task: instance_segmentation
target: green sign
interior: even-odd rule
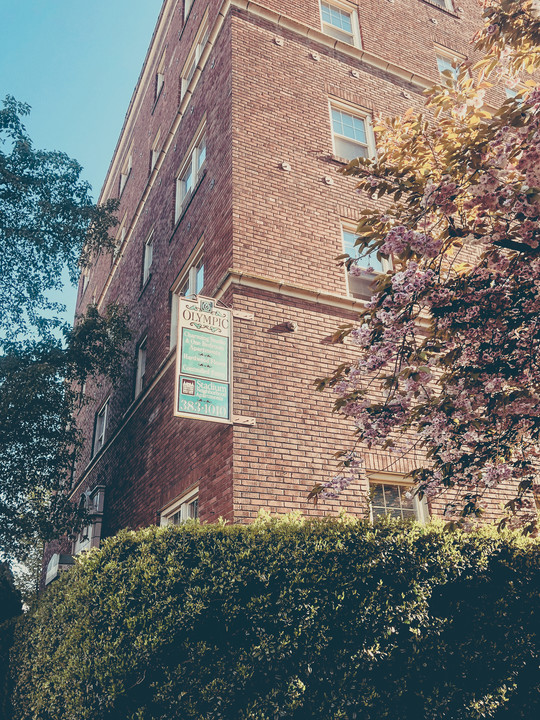
[[[229,419],[229,388],[227,383],[214,382],[202,379],[180,376],[179,381],[178,412],[220,419]]]
[[[183,327],[182,332],[180,373],[228,382],[229,378],[229,358],[228,347],[229,341],[227,337],[202,332]]]
[[[231,369],[231,352],[232,334],[231,321],[232,313],[228,308],[218,307],[214,299],[197,296],[179,298],[178,313],[178,334],[176,364],[176,386],[175,415],[225,423],[231,423],[232,402]]]

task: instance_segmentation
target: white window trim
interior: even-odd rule
[[[188,55],[181,72],[180,89],[180,102],[183,99],[196,74],[196,71],[208,40],[210,30],[208,20],[208,9],[204,15],[199,27],[191,48]],[[201,72],[204,67],[200,67]]]
[[[165,53],[163,53],[156,72],[155,81],[155,94],[154,103],[157,103],[163,89],[165,82]]]
[[[452,0],[443,0],[440,2],[437,0],[427,0],[428,3],[446,11],[450,12],[455,13],[455,11]]]
[[[199,264],[203,261],[204,266],[204,249],[203,236],[201,238],[185,263],[182,270],[173,284],[171,291],[171,311],[170,334],[170,350],[176,347],[178,330],[178,317],[180,290],[185,284],[187,280],[193,288],[196,284],[196,275]]]
[[[147,357],[147,336],[145,336],[139,343],[137,347],[137,359],[135,389],[135,398],[139,397],[145,386],[146,365]]]
[[[332,139],[332,151],[335,158],[343,161],[350,162],[346,158],[342,158],[336,151],[335,144],[335,135],[333,127],[332,109],[335,109],[363,120],[365,125],[367,143],[365,146],[360,143],[357,143],[359,147],[367,147],[368,156],[371,160],[376,158],[376,147],[371,114],[370,112],[350,103],[332,98],[329,101],[329,111],[330,127]],[[349,138],[344,138],[349,141],[355,142]]]
[[[157,133],[155,137],[151,147],[150,160],[150,171],[151,173],[154,169],[160,154],[161,149],[160,145],[161,127]]]
[[[360,258],[360,266],[364,271],[362,275],[351,276],[346,266],[344,267],[347,284],[347,294],[352,297],[356,297],[360,299],[366,299],[370,292],[370,285],[379,272],[369,272],[363,268],[362,263],[367,258]],[[343,253],[347,252],[345,246],[344,232],[349,232],[357,236],[356,225],[352,222],[348,220],[342,220],[340,226],[341,240]],[[365,298],[359,292],[355,293],[354,286],[355,280],[359,284],[364,284],[366,288]],[[392,269],[392,261],[383,259],[382,264],[383,272],[387,272]]]
[[[446,76],[443,76],[441,71],[438,66],[438,60],[443,59],[457,65],[461,64],[466,60],[466,56],[442,45],[436,44],[434,45],[437,68],[442,81],[447,80]],[[455,82],[457,81],[458,71],[456,68],[455,73]]]
[[[102,527],[105,486],[100,485],[95,487],[92,491],[85,492],[83,496],[86,500],[86,505],[90,518],[88,525],[83,528],[78,534],[73,543],[73,556],[100,545]]]
[[[153,261],[154,230],[152,229],[147,238],[144,244],[143,253],[143,267],[142,286],[144,287],[150,278],[151,274],[151,269]]]
[[[196,189],[204,170],[206,162],[206,132],[205,123],[203,122],[193,139],[176,176],[175,185],[175,224],[179,221],[185,207]],[[183,183],[185,174],[190,167],[191,169],[191,188],[184,192]],[[205,149],[205,159],[199,167],[200,149],[203,140]]]
[[[95,430],[92,456],[96,456],[103,447],[105,445],[108,420],[110,395],[96,413],[95,420]],[[98,429],[101,417],[103,417],[103,422],[101,431],[98,436]]]
[[[319,6],[322,32],[337,40],[346,44],[351,44],[355,47],[362,48],[360,29],[358,17],[357,7],[351,3],[345,2],[342,0],[319,0]],[[352,37],[352,43],[348,43],[347,41],[337,37],[333,33],[328,31],[328,25],[330,28],[335,27],[323,21],[322,5],[323,1],[327,5],[333,6],[337,9],[343,11],[351,17]],[[340,31],[337,27],[336,30]]]
[[[183,16],[184,18],[184,22],[186,21],[189,15],[191,9],[193,5],[194,0],[184,0],[184,12]]]
[[[391,485],[414,490],[414,485],[400,474],[381,472],[368,472],[370,488],[372,484],[380,484]],[[416,516],[416,521],[420,523],[425,524],[430,521],[429,509],[425,497],[420,500],[418,496],[414,494],[413,499],[413,506]],[[372,523],[374,519],[371,502],[370,502],[370,519]]]
[[[160,526],[165,526],[174,524],[172,519],[178,512],[182,512],[185,507],[187,512],[187,508],[194,500],[198,500],[199,492],[199,487],[195,486],[177,498],[175,500],[160,511]],[[186,517],[183,521],[190,519]]]
[[[131,146],[123,165],[122,170],[120,174],[119,187],[119,196],[121,196],[127,183],[129,177],[131,173],[133,161],[133,146]]]

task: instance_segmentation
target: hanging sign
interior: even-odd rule
[[[216,306],[215,299],[198,296],[189,298],[180,297],[177,346],[175,415],[219,422],[231,423],[231,365],[232,314],[230,310]]]

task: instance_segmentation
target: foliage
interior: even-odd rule
[[[107,541],[101,550],[83,554],[74,569],[57,580],[19,631],[13,662],[15,683],[13,720],[83,720],[168,720],[175,717],[209,720],[337,719],[450,720],[492,718],[499,720],[536,717],[540,708],[538,623],[534,621],[540,586],[539,542],[487,533],[448,533],[435,526],[402,525],[388,521],[373,527],[361,520],[306,521],[294,516],[279,521],[263,519],[251,526],[188,525],[123,533]]]
[[[91,305],[73,330],[58,316],[63,307],[51,299],[51,292],[62,288],[66,270],[73,281],[81,267],[112,246],[109,228],[117,223],[114,213],[118,205],[115,200],[98,207],[91,202],[89,184],[80,180],[81,167],[63,153],[35,150],[21,120],[30,108],[8,96],[0,113],[0,275],[0,414],[3,420],[0,432],[0,548],[5,553],[23,558],[28,542],[61,536],[77,519],[75,508],[67,501],[66,492],[81,439],[71,421],[74,409],[82,402],[81,389],[88,376],[118,375],[124,355],[122,347],[128,337],[126,312],[113,304],[102,315]]]
[[[124,356],[123,346],[128,336],[125,311],[116,306],[110,306],[105,316],[100,315],[94,305],[90,306],[85,316],[67,336],[66,345],[50,340],[33,343],[0,356],[0,414],[3,420],[0,430],[0,488],[0,545],[3,551],[15,557],[26,557],[28,539],[50,540],[62,535],[77,522],[77,509],[68,499],[72,468],[83,441],[72,420],[73,412],[82,400],[81,389],[88,376],[108,375],[114,377],[121,367]]]
[[[530,531],[537,522],[533,493],[540,491],[537,475],[540,428],[540,163],[540,93],[529,80],[528,87],[493,113],[484,107],[484,95],[493,87],[486,77],[506,48],[509,66],[530,69],[540,62],[539,22],[529,23],[523,35],[524,12],[533,12],[533,2],[491,2],[486,10],[488,26],[479,36],[479,47],[491,53],[479,63],[480,77],[475,82],[467,65],[460,67],[457,80],[449,70],[442,84],[429,90],[426,113],[409,113],[379,125],[377,160],[353,160],[344,173],[358,179],[357,187],[373,200],[385,197],[385,205],[363,210],[357,230],[359,255],[392,258],[393,269],[377,278],[373,296],[356,324],[342,327],[336,338],[347,338],[360,349],[357,362],[340,366],[331,377],[320,381],[319,388],[333,386],[338,395],[335,408],[354,420],[358,442],[403,454],[423,447],[427,455],[412,473],[420,494],[434,497],[444,492],[448,517],[463,523],[482,512],[483,499],[497,486],[504,485],[511,498],[506,507],[511,520],[516,519]],[[362,458],[353,453],[346,456],[344,471],[323,486],[314,487],[313,494],[333,495],[362,471]],[[361,272],[351,257],[346,261],[351,274]],[[382,400],[373,402],[373,390],[378,390]]]
[[[4,561],[0,561],[0,718],[9,719],[8,707],[10,691],[9,668],[9,653],[13,643],[14,629],[17,618],[21,615],[22,611],[21,595],[15,585],[12,571],[9,564]]]
[[[51,291],[62,290],[64,283],[64,270],[68,271],[72,282],[77,281],[80,263],[86,264],[99,250],[110,248],[112,241],[108,234],[109,228],[118,222],[114,214],[118,201],[109,201],[101,206],[92,204],[89,184],[80,179],[81,166],[62,152],[35,150],[21,119],[30,112],[29,106],[7,96],[0,111],[0,207],[0,273],[2,280],[0,287],[0,337],[11,340],[36,333],[40,337],[48,337],[51,331],[59,327],[58,313],[62,306],[50,299]]]

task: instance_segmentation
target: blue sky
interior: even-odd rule
[[[36,148],[65,151],[83,166],[83,177],[91,183],[96,200],[104,179],[162,4],[162,0],[0,0],[0,99],[10,94],[32,106],[32,114],[24,121]]]

